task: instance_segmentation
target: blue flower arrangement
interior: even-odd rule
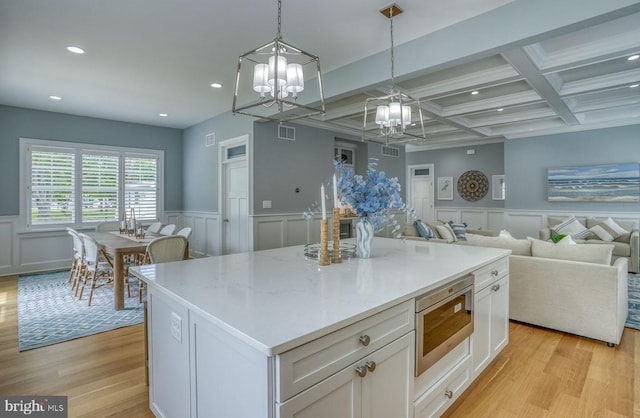
[[[391,210],[398,210],[405,211],[406,207],[400,195],[401,187],[396,176],[391,178],[386,176],[385,172],[376,170],[377,159],[371,157],[365,176],[355,174],[353,169],[345,167],[342,162],[334,160],[334,166],[337,172],[337,186],[339,199],[342,204],[348,204],[359,218],[368,218],[377,233],[388,223],[392,224],[394,234],[398,232],[401,228]]]

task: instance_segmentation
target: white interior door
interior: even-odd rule
[[[247,143],[233,143],[228,146],[223,146],[222,150],[224,157],[222,164],[221,180],[222,214],[222,254],[229,254],[249,251],[249,189],[248,160],[246,154]]]
[[[420,165],[418,166],[409,166],[409,191],[408,200],[409,206],[415,210],[417,218],[426,221],[435,221],[434,192],[433,165]]]

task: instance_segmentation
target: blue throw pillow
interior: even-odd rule
[[[414,224],[420,236],[426,239],[437,238],[436,234],[434,232],[430,227],[425,224],[420,220],[415,220]]]
[[[463,222],[464,223],[454,223],[453,221],[449,221],[448,223],[451,227],[458,241],[467,241],[466,234],[466,230],[467,224]]]

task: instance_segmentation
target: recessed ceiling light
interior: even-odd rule
[[[478,95],[479,93],[479,91],[473,91],[472,90],[471,95]]]
[[[75,46],[67,46],[66,49],[71,52],[77,54],[84,54],[85,52],[85,50],[79,47]]]
[[[222,88],[223,86],[223,84],[221,83],[215,82],[210,85],[213,88]]]
[[[497,111],[499,112],[501,112],[505,109],[503,108],[498,108]]]
[[[52,100],[54,100],[58,101],[62,100],[62,97],[53,95],[51,95],[48,97]]]
[[[639,86],[640,86],[640,84],[633,84],[628,87],[630,88],[635,88]]]
[[[627,58],[630,62],[631,61],[640,59],[640,54],[635,54],[630,56]]]
[[[166,113],[160,113],[159,116],[164,117],[168,117],[168,114]]]

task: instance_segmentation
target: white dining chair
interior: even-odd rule
[[[100,223],[96,225],[96,231],[101,232],[118,231],[120,227],[120,223],[117,221],[106,221]]]
[[[76,294],[80,288],[78,298],[81,299],[86,285],[90,286],[88,301],[90,307],[94,290],[100,287],[113,284],[113,270],[111,264],[107,261],[102,259],[97,242],[93,238],[88,235],[80,233],[79,235],[84,243],[85,255],[85,273],[79,282],[76,290]]]
[[[181,235],[170,235],[156,238],[148,244],[145,256],[145,261],[152,264],[162,263],[176,261],[180,261],[184,259],[184,255],[188,242],[187,238]],[[144,283],[139,279],[139,301],[142,302],[142,294],[144,287]]]
[[[166,236],[173,235],[174,232],[176,228],[176,225],[172,224],[167,224],[169,225],[165,225],[159,232],[159,235],[164,235]]]
[[[155,233],[158,234],[162,227],[162,223],[160,222],[155,222],[148,226],[147,231],[148,232]]]
[[[75,290],[78,280],[84,273],[85,263],[84,246],[81,238],[76,230],[72,228],[67,228],[67,233],[71,236],[72,240],[73,247],[72,264],[69,275],[68,282],[72,283],[72,290]]]
[[[175,234],[177,235],[185,237],[188,241],[192,232],[192,228],[190,227],[185,227],[181,229]]]

